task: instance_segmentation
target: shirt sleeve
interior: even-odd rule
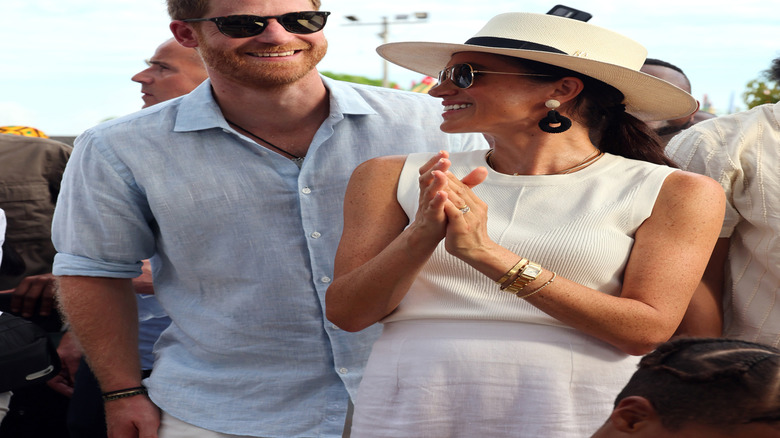
[[[141,274],[142,260],[151,257],[154,251],[154,221],[144,194],[134,182],[132,172],[123,163],[116,149],[104,144],[99,133],[94,131],[88,131],[77,139],[75,148],[65,170],[52,226],[52,240],[58,252],[55,258],[53,271],[55,275],[72,275],[120,278],[134,278]]]
[[[735,206],[734,198],[735,194],[735,186],[744,176],[738,164],[728,154],[727,135],[714,123],[707,123],[689,128],[671,139],[666,148],[667,156],[675,162],[684,170],[708,176],[718,182],[725,191],[727,200],[725,217],[719,238],[726,238],[731,236],[741,217]]]

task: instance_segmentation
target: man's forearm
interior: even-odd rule
[[[104,392],[140,386],[141,375],[138,348],[138,319],[135,295],[131,280],[99,277],[59,276],[59,302],[73,332],[84,350],[88,361]]]

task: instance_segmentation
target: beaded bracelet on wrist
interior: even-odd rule
[[[110,401],[130,397],[138,395],[144,395],[148,394],[147,389],[143,386],[139,386],[120,390],[105,392],[101,394],[104,401]]]

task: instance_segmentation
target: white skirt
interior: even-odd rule
[[[512,322],[453,320],[413,320],[388,323],[373,348],[356,399],[351,438],[448,437],[528,437],[579,438],[588,437],[606,421],[612,411],[614,399],[636,369],[639,357],[630,356],[601,341],[572,329]]]

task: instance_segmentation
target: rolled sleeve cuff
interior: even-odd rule
[[[54,257],[53,274],[57,276],[77,276],[96,277],[119,278],[135,278],[142,274],[142,261],[131,264],[102,261],[91,259],[86,257],[69,254],[59,253]]]

